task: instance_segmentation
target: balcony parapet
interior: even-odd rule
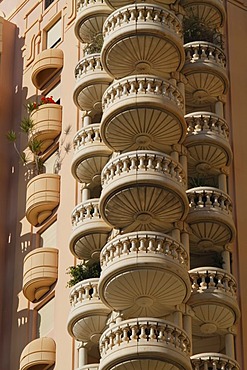
[[[240,370],[240,365],[233,359],[223,354],[215,353],[200,353],[202,354],[198,354],[191,357],[192,367],[193,370],[201,370],[199,369],[208,370],[212,370],[210,369],[219,370],[225,369],[234,370]]]
[[[234,239],[236,233],[232,215],[232,202],[228,194],[216,188],[202,186],[190,189],[186,191],[189,201],[190,209],[187,221],[191,228],[192,232],[190,236],[192,244],[196,245],[197,248],[205,250],[221,250]]]
[[[41,174],[36,176],[29,181],[27,185],[26,206],[26,217],[29,222],[34,226],[40,224],[51,215],[55,208],[59,205],[60,199],[60,176],[56,174]]]
[[[102,96],[104,92],[109,85],[112,81],[112,77],[109,76],[105,71],[102,65],[100,55],[101,54],[95,54],[87,55],[79,62],[75,68],[75,73],[76,83],[73,95],[74,102],[80,110],[84,110],[90,112],[101,112],[102,106]]]
[[[187,216],[188,204],[185,195],[185,173],[181,165],[169,156],[163,153],[143,150],[122,154],[108,162],[102,171],[102,191],[100,201],[100,210],[102,217],[115,227],[120,228],[126,228],[125,232],[142,230],[163,231],[166,223],[174,222]],[[148,199],[147,203],[144,199]]]
[[[102,32],[103,24],[107,17],[113,10],[108,6],[104,0],[77,0],[77,17],[75,21],[75,25],[74,30],[76,36],[80,42],[85,43],[90,43],[93,39],[93,37]]]
[[[163,316],[172,305],[179,304],[186,301],[190,294],[191,286],[188,275],[188,255],[183,245],[166,234],[148,231],[130,233],[118,236],[106,244],[102,249],[100,258],[102,270],[99,285],[99,291],[102,301],[116,311],[120,311],[129,317],[133,317],[147,315],[155,312],[156,317]]]
[[[108,235],[112,228],[102,219],[99,209],[99,199],[90,199],[77,205],[72,212],[72,222],[73,232],[70,239],[70,247],[71,253],[75,255],[78,258],[88,260],[95,256],[98,260],[100,251],[103,246],[106,242]]]
[[[55,364],[56,354],[56,347],[55,343],[53,339],[48,337],[44,337],[36,339],[29,343],[27,345],[22,352],[20,358],[20,370],[32,370],[37,368],[43,370],[47,369],[51,366]]]
[[[42,296],[48,292],[50,288],[56,281],[58,277],[58,250],[54,248],[37,248],[26,255],[24,260],[23,273],[23,294],[29,301],[33,302],[39,300]]]
[[[182,24],[175,14],[164,8],[155,4],[138,3],[125,6],[113,12],[106,20],[103,27],[104,44],[102,50],[102,62],[107,72],[116,78],[120,78],[134,74],[143,73],[153,74],[161,76],[174,71],[179,71],[182,67],[184,63],[184,54],[182,50]]]
[[[221,169],[230,165],[232,158],[232,153],[229,141],[229,129],[226,121],[215,114],[210,112],[196,112],[185,115],[185,119],[188,127],[186,140],[185,140],[184,144],[188,150],[190,155],[188,159],[189,169],[189,176],[196,177],[199,173],[216,174],[220,173]]]
[[[132,4],[136,2],[136,0],[130,0],[132,1],[126,0],[105,0],[108,5],[115,9],[117,9],[129,4]],[[162,6],[165,6],[176,3],[175,2],[175,0],[148,0],[147,3],[150,4],[154,4]]]
[[[98,340],[106,324],[107,316],[112,311],[101,302],[98,292],[98,278],[90,278],[82,281],[78,283],[71,289],[70,294],[71,311],[70,312],[67,325],[69,334],[79,340],[86,342],[98,343]]]
[[[91,124],[79,130],[76,134],[73,140],[74,151],[74,155],[72,161],[72,173],[76,180],[88,184],[96,184],[100,183],[100,178],[101,172],[107,161],[112,152],[102,141],[100,134],[100,124]]]
[[[186,134],[186,126],[183,114],[184,100],[183,96],[177,87],[168,81],[156,76],[140,75],[124,78],[115,82],[108,87],[105,92],[102,99],[103,109],[103,115],[101,123],[101,133],[103,141],[111,148],[117,151],[143,149],[154,149],[164,151],[164,146],[171,145],[182,142]]]
[[[118,365],[132,360],[133,364],[133,368],[138,368],[140,363],[145,365],[145,359],[148,363],[150,369],[154,368],[152,365],[160,366],[165,364],[170,364],[181,369],[190,370],[191,367],[189,355],[190,351],[190,341],[186,333],[174,325],[164,320],[144,317],[146,318],[125,320],[106,330],[100,338],[100,351],[101,355],[100,370],[108,370]]]

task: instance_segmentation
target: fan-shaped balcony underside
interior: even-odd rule
[[[97,221],[88,219],[90,220],[84,222],[74,230],[70,238],[69,244],[71,253],[77,258],[85,260],[94,260],[98,262],[101,248],[107,243],[108,235],[111,231],[111,227],[103,221],[100,217]]]
[[[108,149],[104,143],[94,143],[86,145],[76,152],[73,158],[71,171],[76,180],[82,183],[87,184],[92,187],[100,185],[100,180],[101,172],[103,168],[106,164],[111,153],[111,150]]]
[[[123,26],[115,32],[111,32],[109,36],[105,37],[105,41],[103,47],[101,56],[103,66],[108,73],[116,78],[120,78],[142,73],[147,74],[151,74],[159,76],[165,76],[169,73],[180,70],[183,66],[185,58],[181,38],[177,37],[175,33],[170,32],[169,37],[167,37],[162,28],[159,31],[155,30],[155,23],[144,22],[142,26],[134,24],[128,26]]]
[[[76,339],[85,342],[90,342],[93,344],[97,344],[100,336],[105,328],[106,324],[107,317],[111,310],[105,306],[98,298],[94,298],[96,299],[85,300],[71,309],[69,316],[67,327],[70,334],[72,336]]]
[[[152,359],[134,359],[122,363],[117,365],[113,367],[111,367],[111,370],[162,370],[179,370],[182,368],[175,365],[170,363],[167,363],[164,361]]]
[[[183,72],[187,79],[187,83],[185,86],[185,92],[186,104],[190,106],[203,107],[216,102],[217,98],[227,93],[229,83],[225,69],[221,68],[216,65],[208,63],[197,61],[199,62],[189,63],[185,64]]]
[[[112,11],[110,7],[103,3],[99,4],[99,2],[95,3],[96,2],[90,2],[89,6],[84,6],[78,13],[75,23],[74,31],[76,36],[80,42],[84,43],[88,43],[92,42],[94,36],[98,35],[98,34],[102,33],[103,25],[105,21],[108,16]]]
[[[102,97],[105,91],[108,87],[112,80],[107,74],[103,72],[99,74],[97,73],[98,77],[102,76],[102,78],[91,78],[96,76],[96,71],[95,74],[90,74],[91,79],[83,79],[85,78],[78,79],[73,95],[74,102],[76,106],[80,109],[88,112],[92,112],[96,114],[101,113],[102,109]]]
[[[114,227],[123,229],[124,232],[140,231],[145,230],[166,232],[171,229],[173,222],[185,219],[188,211],[188,205],[183,186],[180,185],[169,179],[167,179],[165,175],[161,175],[159,182],[156,172],[151,172],[149,177],[147,173],[122,176],[103,188],[100,200],[100,212],[103,218]]]
[[[198,19],[204,23],[209,27],[213,29],[218,28],[224,26],[226,15],[225,8],[222,0],[205,0],[207,1],[199,0],[182,0],[181,3],[184,7],[187,15],[194,18]]]
[[[210,132],[206,133],[200,133],[193,135],[188,135],[186,139],[184,144],[188,150],[189,154],[188,159],[188,170],[189,176],[193,177],[197,176],[201,174],[212,175],[216,175],[220,173],[220,169],[231,164],[232,157],[232,153],[230,145],[228,140],[221,136]]]
[[[143,96],[131,97],[122,99],[104,112],[101,125],[101,134],[103,139],[107,146],[117,151],[126,151],[144,149],[163,151],[169,146],[175,143],[183,142],[186,131],[186,125],[180,109],[172,102],[164,98],[153,97],[150,93]]]
[[[107,265],[102,271],[99,286],[99,291],[102,301],[114,310],[123,312],[124,316],[130,318],[147,316],[160,317],[170,312],[177,305],[187,301],[191,290],[191,286],[186,268],[168,257],[153,253],[140,253],[137,257],[135,252],[128,255],[123,255]]]
[[[115,9],[117,9],[123,7],[123,6],[136,3],[136,1],[134,0],[129,0],[131,1],[125,0],[105,0],[105,1],[107,4]],[[173,4],[177,1],[175,0],[145,0],[143,1],[143,0],[138,2],[142,3],[155,4],[161,6],[166,6],[172,4]]]
[[[191,247],[192,251],[198,251],[198,250],[206,252],[208,251],[221,250],[226,245],[234,240],[235,236],[235,228],[233,220],[231,215],[219,210],[215,209],[212,207],[207,210],[204,208],[194,210],[190,210],[189,214],[186,221],[189,225],[191,229],[190,239]]]

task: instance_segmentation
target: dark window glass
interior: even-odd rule
[[[49,7],[49,5],[53,3],[55,1],[53,0],[45,0],[45,9]]]

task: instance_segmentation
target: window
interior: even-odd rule
[[[53,328],[54,324],[54,298],[49,301],[37,311],[37,337],[43,337],[47,335]]]
[[[57,245],[57,223],[55,222],[53,223],[41,233],[40,232],[39,245],[41,247],[56,247]]]
[[[54,1],[55,0],[45,0],[45,9],[47,9]]]
[[[46,47],[47,49],[56,47],[57,44],[61,41],[62,33],[62,24],[61,17],[55,24],[47,30],[46,35]]]

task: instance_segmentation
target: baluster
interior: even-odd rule
[[[130,19],[128,20],[132,21],[136,21],[135,10],[136,9],[132,9],[130,12]]]
[[[116,165],[116,169],[115,174],[117,175],[121,175],[121,171],[122,173],[121,168],[121,161],[118,161]]]
[[[198,274],[201,281],[200,284],[200,288],[204,290],[207,289],[207,285],[206,281],[207,273],[201,273],[201,276]]]
[[[98,128],[94,130],[95,135],[94,140],[96,142],[100,142],[101,141],[100,136],[99,128]]]
[[[155,332],[155,328],[152,324],[150,327],[150,331],[149,338],[151,340],[155,340],[156,338]]]
[[[147,250],[150,252],[154,252],[155,250],[155,243],[154,239],[150,239],[148,242],[148,246]]]
[[[90,293],[89,295],[90,286],[86,285],[88,286],[85,286],[85,290],[84,299],[90,299]]]
[[[123,331],[123,336],[122,341],[125,342],[129,342],[128,331],[129,331],[128,328],[124,328]]]
[[[136,252],[138,250],[137,245],[138,242],[136,241],[138,240],[132,239],[130,245],[131,245],[130,250],[130,252]]]
[[[144,13],[144,9],[140,9],[139,12],[137,19],[139,21],[144,21],[145,20]]]
[[[100,216],[99,211],[99,207],[97,203],[95,204],[93,204],[93,212],[94,210],[92,217],[97,218],[101,217]]]
[[[139,251],[142,252],[146,252],[146,239],[140,239],[139,246]]]
[[[132,157],[131,159],[131,163],[130,170],[134,170],[137,169],[136,164],[137,158],[136,157]]]
[[[140,324],[141,326],[140,330],[141,328],[141,332],[139,338],[140,339],[145,339],[143,340],[147,339],[147,336],[145,332],[146,326],[146,324]]]
[[[158,238],[157,244],[157,248],[156,249],[157,253],[163,253],[164,251],[163,245],[163,241],[159,239]]]
[[[167,240],[166,239],[165,244],[164,251],[165,255],[171,255],[171,248],[170,248],[172,244],[171,241]]]
[[[153,160],[154,162],[154,156],[148,156],[148,160],[147,167],[149,169],[154,169]]]
[[[130,84],[130,93],[132,94],[136,94],[136,81],[134,80],[135,81],[131,81]]]
[[[92,286],[93,291],[91,297],[94,298],[98,298],[98,284],[95,284],[93,285]]]
[[[138,339],[137,333],[137,329],[138,330],[136,326],[132,326],[131,329],[131,333],[130,340],[134,340]]]
[[[123,246],[122,253],[124,254],[128,254],[129,252],[128,245],[129,247],[129,241],[127,240],[123,242]],[[131,241],[131,246],[130,251],[132,251],[132,243]]]
[[[215,283],[214,279],[215,277],[215,273],[211,272],[208,271],[209,281],[208,286],[209,288],[212,287],[214,288],[215,287]]]
[[[139,83],[138,93],[145,93],[146,92],[145,89],[144,85],[145,81],[140,80],[138,81]]]
[[[190,276],[193,282],[192,283],[192,289],[196,291],[199,289],[199,286],[197,282],[198,281],[198,277],[197,274],[191,274],[191,276]]]
[[[197,206],[202,207],[204,207],[203,196],[203,194],[201,193],[198,194],[198,199]]]
[[[87,219],[88,218],[92,218],[91,214],[91,210],[93,210],[93,208],[92,204],[87,205],[85,206],[86,212],[85,218]]]
[[[123,165],[122,170],[122,172],[127,172],[128,170],[128,165],[129,161],[128,158],[126,158],[122,160]]]

